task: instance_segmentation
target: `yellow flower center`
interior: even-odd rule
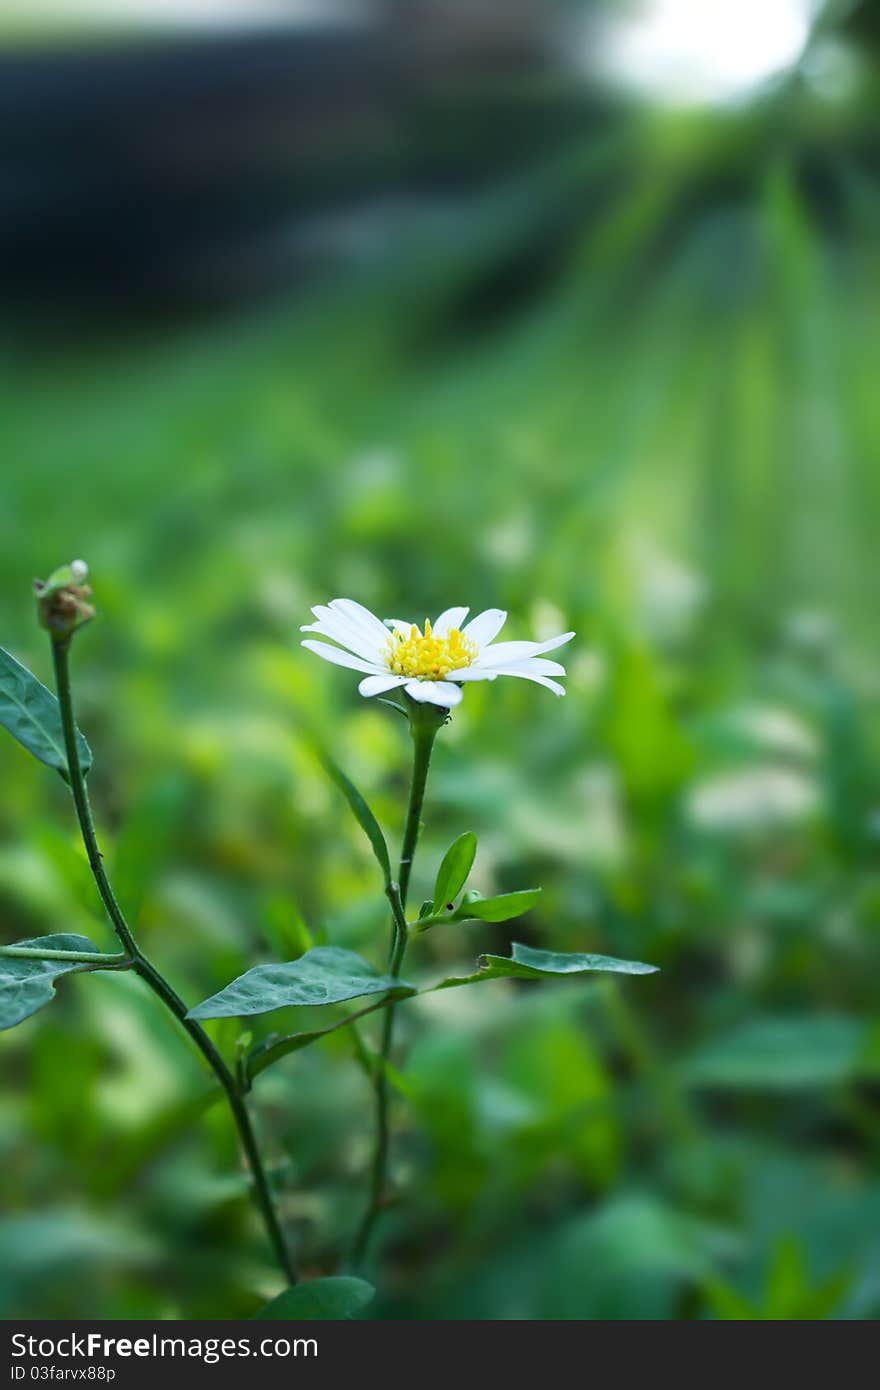
[[[399,675],[420,680],[443,680],[452,672],[471,665],[478,655],[478,646],[458,629],[452,629],[440,637],[432,633],[430,622],[426,619],[423,633],[413,624],[408,634],[396,630],[389,640],[387,658],[389,670]]]

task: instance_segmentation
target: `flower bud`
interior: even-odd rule
[[[89,600],[92,592],[90,587],[84,583],[88,575],[88,566],[84,560],[74,560],[70,564],[60,567],[45,581],[37,579],[34,583],[39,622],[52,634],[54,640],[67,638],[79,627],[93,618],[95,611]]]

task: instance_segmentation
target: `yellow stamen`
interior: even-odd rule
[[[399,675],[422,680],[444,680],[450,672],[470,666],[478,656],[478,647],[458,629],[451,629],[443,636],[433,635],[430,622],[426,619],[423,634],[416,625],[412,625],[409,636],[397,630],[389,639],[387,657],[389,670]]]

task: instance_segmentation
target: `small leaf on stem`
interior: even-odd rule
[[[435,986],[437,990],[480,982],[484,980],[500,978],[538,979],[564,975],[584,975],[596,972],[606,972],[643,975],[657,972],[658,967],[638,961],[626,960],[595,954],[550,952],[514,942],[510,957],[483,955],[478,959],[479,970],[470,976],[450,978]]]
[[[475,893],[467,894],[454,915],[457,920],[475,919],[492,922],[504,921],[521,915],[532,909],[538,902],[543,892],[541,888],[527,889],[485,898]]]
[[[452,904],[464,886],[472,868],[477,848],[477,839],[473,832],[468,831],[459,836],[448,849],[437,872],[433,900],[436,912],[442,912],[445,906]]]

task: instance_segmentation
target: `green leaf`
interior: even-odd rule
[[[718,1280],[708,1280],[704,1290],[707,1302],[715,1317],[720,1320],[755,1320],[761,1317],[760,1311],[734,1288]]]
[[[611,1318],[672,1317],[678,1294],[715,1276],[716,1271],[744,1254],[739,1238],[724,1227],[695,1216],[656,1195],[624,1187],[614,1195],[598,1201],[592,1211],[579,1215],[573,1212],[548,1247],[540,1302],[534,1314],[546,1319]]]
[[[255,1320],[351,1320],[372,1301],[375,1291],[371,1285],[362,1279],[350,1276],[334,1276],[307,1281],[287,1289],[270,1302],[255,1316]]]
[[[451,906],[465,884],[472,868],[477,848],[477,839],[473,832],[465,832],[454,841],[445,854],[438,871],[434,890],[433,901],[436,912],[442,912],[446,906]]]
[[[479,958],[477,972],[469,976],[447,979],[434,988],[441,989],[473,983],[488,979],[505,978],[539,979],[563,975],[582,975],[598,972],[608,972],[630,974],[648,974],[657,972],[657,967],[637,961],[626,960],[595,954],[551,952],[529,947],[521,943],[512,943],[512,957],[484,955]]]
[[[19,743],[41,762],[60,771],[66,779],[68,772],[59,704],[55,695],[9,653],[0,647],[0,724],[8,730]],[[77,730],[77,743],[83,775],[87,773],[92,763],[91,751],[83,735]]]
[[[657,972],[658,967],[638,961],[620,959],[599,954],[550,952],[513,942],[511,958],[488,955],[483,958],[493,970],[504,967],[506,973],[513,973],[510,969],[511,964],[516,967],[516,974],[524,978],[531,978],[547,974],[576,974],[596,972],[606,972],[632,974],[648,974]]]
[[[386,889],[389,885],[392,878],[388,848],[382,830],[363,796],[330,756],[322,749],[319,754],[322,765],[329,776],[345,796],[351,810],[369,840],[382,873]]]
[[[461,920],[475,919],[493,922],[504,921],[524,914],[536,905],[544,891],[540,888],[535,888],[484,898],[474,893],[467,894],[455,914],[456,919]]]
[[[758,1018],[747,1021],[730,1032],[706,1043],[685,1063],[685,1077],[691,1084],[701,1087],[759,1089],[811,1088],[838,1084],[878,1073],[877,1059],[870,1054],[868,1027],[863,1020],[831,1013],[824,1015],[796,1015]]]
[[[55,996],[54,980],[61,975],[89,969],[89,967],[77,962],[6,957],[0,958],[0,1030],[12,1028],[36,1012]],[[54,934],[16,942],[17,946],[37,949],[99,952],[97,947],[85,937],[75,934]]]
[[[717,1280],[710,1280],[705,1290],[708,1304],[717,1318],[725,1320],[822,1320],[830,1317],[848,1291],[853,1281],[852,1272],[845,1269],[834,1271],[815,1287],[811,1282],[808,1255],[800,1241],[782,1234],[777,1240],[769,1259],[763,1295],[758,1303],[749,1302],[737,1289]]]
[[[361,996],[393,990],[404,996],[415,992],[413,987],[393,976],[381,974],[357,953],[335,947],[315,947],[295,961],[254,967],[221,990],[189,1011],[188,1017],[195,1019],[248,1016],[290,1006],[315,1006],[336,1003]]]

